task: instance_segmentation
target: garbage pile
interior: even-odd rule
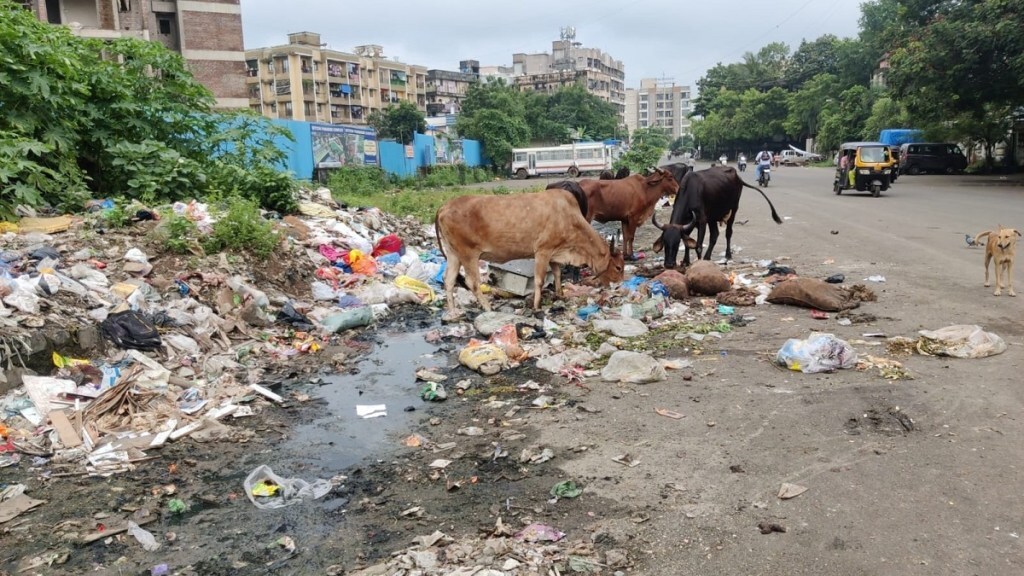
[[[386,562],[350,573],[354,576],[370,576],[384,574],[458,575],[499,576],[510,574],[535,574],[600,573],[604,569],[618,570],[628,568],[630,561],[626,551],[614,549],[599,554],[590,542],[580,542],[568,547],[563,540],[565,534],[544,524],[532,524],[517,532],[504,525],[500,516],[493,530],[486,537],[453,538],[440,531],[414,538],[414,545],[396,554]]]
[[[210,229],[219,215],[200,202],[178,203],[163,210],[138,209],[128,228],[104,228],[102,215],[113,203],[91,201],[93,211],[81,216],[33,217],[5,223],[0,235],[0,467],[15,465],[24,457],[49,461],[51,473],[106,476],[127,470],[150,458],[149,452],[186,436],[203,441],[226,438],[245,442],[252,432],[226,423],[259,412],[262,405],[284,403],[289,399],[261,385],[265,372],[281,362],[309,355],[342,338],[345,330],[367,325],[401,303],[431,304],[437,296],[430,284],[441,271],[443,259],[427,244],[432,235],[414,220],[395,218],[376,209],[352,210],[339,207],[325,189],[304,193],[300,217],[268,215],[283,240],[271,260],[246,264],[244,256],[190,254],[184,257],[165,250],[167,214],[187,218],[201,231]]]

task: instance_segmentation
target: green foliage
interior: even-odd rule
[[[412,103],[407,101],[401,101],[397,105],[393,105],[383,110],[375,111],[368,116],[368,123],[376,129],[380,138],[392,138],[404,144],[411,144],[415,133],[425,133],[427,128],[424,114]]]
[[[373,166],[346,167],[330,170],[327,186],[336,198],[367,196],[387,190],[394,187],[388,174],[380,168]]]
[[[129,211],[129,207],[122,202],[115,202],[113,207],[102,211],[100,215],[100,219],[105,227],[114,229],[123,228],[129,225],[132,217]]]
[[[613,167],[616,171],[623,167],[628,167],[631,173],[640,173],[653,166],[657,166],[669,143],[669,135],[664,129],[656,128],[639,128],[632,135],[629,149],[614,162]]]
[[[261,216],[257,204],[245,198],[232,198],[227,201],[227,212],[214,223],[212,233],[203,243],[204,249],[209,253],[227,250],[253,254],[265,260],[273,252],[281,239],[274,230],[273,225]]]
[[[169,251],[178,254],[187,254],[193,251],[198,245],[197,241],[198,229],[195,223],[184,216],[172,213],[164,219],[165,220],[161,227],[164,240],[164,246]]]
[[[494,189],[477,189],[465,187],[433,189],[426,191],[407,188],[396,189],[360,196],[334,192],[335,198],[351,206],[376,207],[386,212],[400,216],[412,216],[424,223],[432,223],[438,209],[447,201],[458,196],[489,194],[511,194],[508,188],[500,186]],[[540,191],[538,189],[516,190],[515,193],[522,192]]]
[[[239,193],[281,207],[290,203],[282,198],[291,183],[274,177],[269,185],[265,183],[284,157],[272,140],[281,135],[267,121],[245,113],[215,114],[213,96],[191,76],[182,58],[158,43],[126,38],[109,41],[76,37],[65,27],[38,22],[30,11],[9,0],[0,0],[0,215],[10,215],[15,204],[65,206],[78,210],[89,196],[146,198],[155,201],[171,201],[209,194],[211,183],[231,181]],[[257,172],[251,179],[241,179],[226,166]]]
[[[510,164],[513,148],[526,146],[532,142],[539,144],[562,144],[577,140],[594,139],[599,140],[620,134],[616,107],[587,92],[582,85],[568,86],[551,95],[538,92],[521,92],[499,80],[471,86],[466,96],[456,127],[461,136],[481,141],[486,154],[497,164],[506,167]]]

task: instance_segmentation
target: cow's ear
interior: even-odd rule
[[[658,237],[660,238],[656,239],[653,245],[653,252],[659,253],[663,250],[664,246],[664,242],[662,237]]]
[[[684,242],[687,247],[691,249],[696,249],[697,245],[696,240],[688,236],[684,236]]]
[[[1018,237],[1022,236],[1021,232],[1017,230],[1014,230],[1014,232]]]

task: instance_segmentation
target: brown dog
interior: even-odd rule
[[[1016,296],[1013,286],[1012,271],[1017,241],[1017,237],[1021,237],[1021,232],[1011,228],[1005,228],[997,224],[997,230],[982,232],[975,236],[975,243],[983,237],[987,237],[985,252],[985,287],[990,286],[989,275],[989,264],[994,259],[995,263],[994,267],[996,283],[994,295],[999,296],[1003,285],[1003,274],[1005,273],[1009,296]]]

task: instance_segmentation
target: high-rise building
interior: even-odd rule
[[[480,69],[479,62],[475,60],[462,60],[459,72],[433,69],[427,71],[426,82],[426,115],[432,117],[458,114],[461,109],[461,104],[470,86],[480,81]]]
[[[289,44],[245,50],[247,70],[248,104],[256,112],[266,117],[341,124],[366,124],[370,113],[402,101],[412,102],[420,111],[426,112],[427,69],[384,57],[383,48],[378,45],[357,46],[351,53],[328,49],[318,33],[301,32],[288,35]]]
[[[212,92],[220,108],[247,108],[242,26],[240,0],[175,1],[109,0],[21,0],[22,4],[33,12],[40,21],[66,26],[77,36],[106,39],[133,38],[158,42],[182,55],[195,78]]]
[[[620,124],[625,124],[625,106],[626,98],[624,64],[599,49],[583,47],[576,39],[575,27],[566,27],[561,30],[560,39],[552,42],[552,52],[531,54],[521,53],[513,54],[513,73],[515,85],[521,90],[532,91],[554,92],[563,87],[580,84],[589,92],[617,106]]]
[[[639,128],[660,127],[666,129],[673,139],[689,133],[691,122],[689,117],[692,112],[691,95],[690,87],[677,85],[670,79],[660,79],[649,78],[640,80],[640,89],[626,89],[625,122],[630,134]]]

